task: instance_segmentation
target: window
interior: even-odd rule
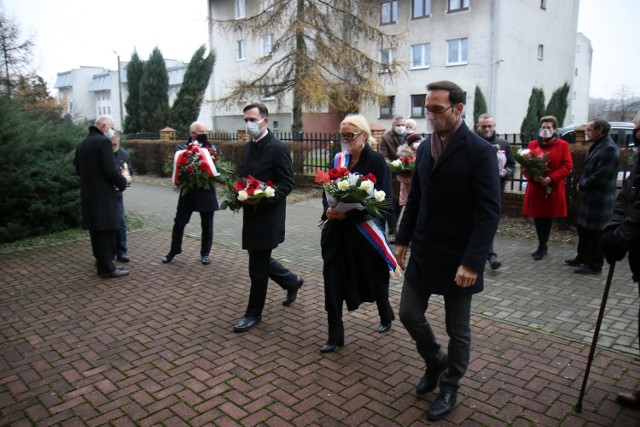
[[[576,68],[575,71],[575,75],[577,78],[578,74],[578,68]]]
[[[448,40],[448,54],[447,65],[465,64],[467,63],[468,41],[467,37],[466,38],[458,39]]]
[[[547,4],[546,0],[541,0],[540,4],[540,8],[544,10],[546,10],[546,2]]]
[[[415,19],[420,18],[429,17],[430,15],[431,0],[413,0],[413,5],[412,18]]]
[[[381,97],[379,101],[380,107],[379,114],[380,118],[391,118],[395,116],[395,96],[389,96],[387,97]]]
[[[411,69],[425,68],[430,66],[430,44],[426,43],[426,44],[411,45]]]
[[[448,12],[457,12],[470,9],[469,8],[469,6],[470,0],[448,0]]]
[[[270,54],[271,52],[273,41],[273,36],[274,35],[271,34],[264,36],[261,39],[260,52],[260,56],[266,56]]]
[[[271,100],[275,99],[275,97],[273,91],[273,80],[271,79],[267,79],[264,83],[263,87],[261,88],[262,100]]]
[[[245,40],[238,40],[236,43],[237,56],[237,60],[244,60],[246,59],[245,52]]]
[[[236,0],[234,1],[235,7],[235,19],[240,19],[245,17],[245,0]]]
[[[109,105],[107,108],[108,111],[107,114],[111,114],[111,108]]]
[[[381,24],[391,24],[397,22],[397,0],[391,1],[385,1],[381,3]]]
[[[391,66],[393,63],[395,55],[393,49],[381,49],[380,52],[380,59],[381,65],[379,71],[381,73],[389,73],[391,70]]]
[[[261,0],[260,5],[260,11],[262,12],[270,10],[272,10],[274,5],[274,0]]]
[[[418,118],[425,118],[425,107],[426,94],[421,94],[419,95],[411,95],[411,117]]]
[[[539,46],[538,44],[538,58],[539,60],[543,60],[544,58],[544,47],[541,43]]]

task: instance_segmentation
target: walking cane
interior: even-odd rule
[[[615,261],[610,264],[607,278],[602,298],[600,309],[597,320],[592,341],[585,373],[578,401],[575,407],[576,413],[582,413],[582,403],[585,392],[586,386],[598,339],[605,308],[614,271]]]

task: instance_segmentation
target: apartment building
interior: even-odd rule
[[[587,118],[591,59],[591,47],[588,39],[577,32],[579,0],[387,0],[371,1],[377,13],[366,18],[389,34],[401,35],[397,45],[387,50],[358,40],[359,49],[383,61],[399,61],[402,65],[384,87],[386,103],[375,102],[361,105],[360,111],[373,123],[389,128],[393,116],[402,115],[417,119],[419,131],[427,131],[424,101],[427,83],[444,79],[454,81],[467,91],[465,121],[472,126],[475,85],[481,89],[487,101],[489,112],[495,116],[499,132],[518,133],[527,109],[529,96],[533,87],[543,88],[547,102],[554,91],[566,82],[571,85],[566,122],[585,122]],[[247,36],[221,30],[215,25],[209,25],[209,45],[217,54],[217,60],[203,106],[202,117],[210,117],[212,129],[231,132],[242,126],[241,111],[243,100],[238,100],[237,112],[215,101],[224,96],[237,77],[250,77],[255,70],[255,61],[266,54],[279,37],[279,28],[265,28],[264,35],[252,39]],[[208,0],[209,17],[220,20],[250,17],[270,7],[272,0]],[[272,123],[280,130],[289,131],[291,126],[291,93],[281,103],[267,97],[261,100],[269,108]],[[322,114],[330,116],[330,112],[306,111],[303,118],[305,131],[310,123],[325,123],[327,132],[337,130],[336,119],[322,121]]]

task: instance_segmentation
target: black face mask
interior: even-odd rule
[[[206,134],[198,134],[196,140],[202,145],[208,144],[208,135]]]

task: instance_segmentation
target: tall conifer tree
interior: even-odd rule
[[[480,115],[488,112],[486,100],[479,86],[477,84],[475,88],[474,101],[474,124],[478,123],[478,118]]]
[[[529,103],[526,116],[523,121],[521,127],[521,141],[524,143],[537,136],[539,128],[539,121],[545,114],[545,97],[542,89],[533,87],[529,100]]]
[[[140,59],[135,49],[127,66],[127,78],[128,96],[125,102],[126,114],[124,126],[124,131],[128,133],[137,132],[141,130],[140,111],[140,82],[142,78],[144,64]]]
[[[140,116],[141,130],[147,132],[157,132],[168,125],[169,112],[168,95],[169,82],[167,69],[162,54],[156,46],[152,52],[148,60],[144,64],[142,77],[140,81]]]
[[[559,127],[563,126],[566,115],[568,104],[567,98],[570,90],[570,87],[568,83],[564,83],[564,85],[554,91],[551,97],[547,106],[545,115],[551,115],[555,117],[558,121]]]

